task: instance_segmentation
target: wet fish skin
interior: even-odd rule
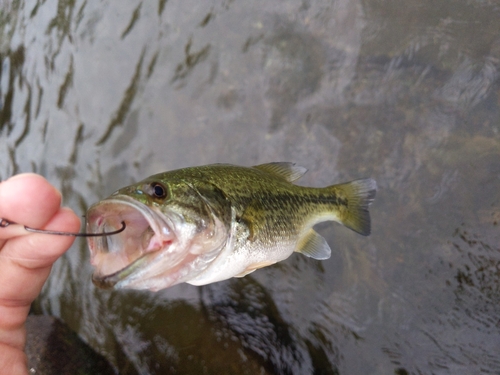
[[[331,251],[325,240],[311,228],[316,224],[328,220],[336,221],[363,235],[370,235],[370,219],[368,209],[376,194],[376,182],[371,179],[358,180],[347,183],[320,188],[302,187],[291,183],[305,174],[306,169],[290,163],[270,163],[251,167],[243,167],[225,164],[218,164],[186,168],[154,175],[136,184],[119,190],[110,197],[127,197],[158,212],[169,218],[171,229],[187,248],[175,247],[175,252],[185,252],[191,254],[191,265],[183,265],[181,275],[172,281],[165,272],[167,281],[163,282],[156,267],[153,281],[146,281],[150,275],[143,270],[135,270],[131,264],[121,278],[120,272],[116,273],[111,286],[158,290],[180,282],[202,285],[234,277],[241,277],[257,269],[285,259],[294,251],[318,259],[328,259]],[[193,253],[210,261],[193,260]],[[141,260],[136,268],[141,268],[145,262]],[[167,251],[174,252],[173,245]]]

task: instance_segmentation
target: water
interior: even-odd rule
[[[359,0],[266,2],[262,1],[100,1],[62,0],[58,1],[3,1],[0,12],[0,178],[27,171],[41,173],[64,192],[64,202],[82,215],[88,206],[117,189],[154,173],[187,166],[221,162],[250,165],[272,161],[293,161],[310,169],[300,184],[318,186],[364,177],[375,177],[380,189],[372,208],[373,234],[365,239],[335,224],[318,227],[333,249],[332,259],[320,262],[298,255],[248,276],[201,287],[179,285],[157,293],[130,291],[110,292],[95,289],[90,280],[92,271],[85,242],[77,242],[56,265],[36,307],[38,312],[59,316],[125,374],[203,373],[216,374],[500,374],[500,113],[500,5],[486,1],[421,1]]]

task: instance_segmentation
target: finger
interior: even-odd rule
[[[3,240],[19,236],[21,236],[26,235],[30,233],[25,229],[23,225],[17,224],[10,224],[6,227],[0,227],[0,240]],[[0,249],[3,244],[4,241],[2,241],[1,245],[0,243]]]
[[[28,173],[14,176],[0,183],[0,217],[20,224],[35,227],[43,226],[54,214],[59,208],[61,200],[61,195],[44,177],[34,174]],[[1,235],[0,240],[0,249],[4,245],[5,239],[24,234],[21,230],[22,226],[10,226],[6,228],[0,228]]]
[[[14,347],[23,348],[25,338],[21,331],[30,307],[31,302],[38,296],[49,274],[53,262],[65,252],[74,241],[73,237],[38,234],[32,234],[10,239],[4,246],[0,253],[0,341]],[[46,229],[56,229],[68,231],[78,231],[80,224],[79,218],[69,209],[61,208],[47,224]]]
[[[0,217],[24,225],[35,228],[44,226],[53,215],[58,211],[61,201],[61,193],[40,175],[32,174],[20,174],[0,183]]]
[[[26,356],[22,350],[5,345],[0,343],[0,374],[21,375],[27,375],[27,361]]]
[[[0,292],[0,304],[2,299],[24,301],[29,304],[38,295],[52,265],[73,243],[75,237],[50,235],[34,233],[29,235],[14,238],[8,241],[0,252],[0,284],[2,288]],[[70,209],[61,208],[43,229],[53,230],[78,231],[80,224],[79,218]]]

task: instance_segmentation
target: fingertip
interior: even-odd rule
[[[81,220],[80,218],[71,208],[67,207],[61,207],[59,211],[60,214],[64,217],[65,223],[66,231],[71,232],[76,232],[80,229],[81,225]]]
[[[46,186],[48,190],[52,190],[52,194],[56,195],[62,198],[60,191],[53,186],[46,178],[41,175],[34,173],[22,173],[10,177],[3,183],[9,182],[13,182],[17,183],[21,182],[24,184],[34,184],[38,186],[38,184]]]
[[[44,180],[46,180],[44,177],[38,174],[30,172],[26,172],[28,173],[21,173],[10,177],[4,182],[8,181],[12,181],[20,179],[29,178],[40,178]]]
[[[42,176],[34,173],[23,173],[12,177],[0,184],[0,216],[24,225],[37,227],[42,226],[57,212],[60,206],[62,198],[61,193]]]

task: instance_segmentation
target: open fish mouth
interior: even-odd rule
[[[91,264],[96,268],[92,278],[95,285],[102,288],[112,288],[120,281],[126,278],[151,261],[160,251],[169,247],[176,239],[171,223],[168,222],[166,217],[153,209],[125,195],[118,195],[93,205],[87,212],[87,232],[96,233],[102,233],[120,229],[125,222],[126,227],[124,231],[114,235],[88,238],[88,243],[91,254]]]

